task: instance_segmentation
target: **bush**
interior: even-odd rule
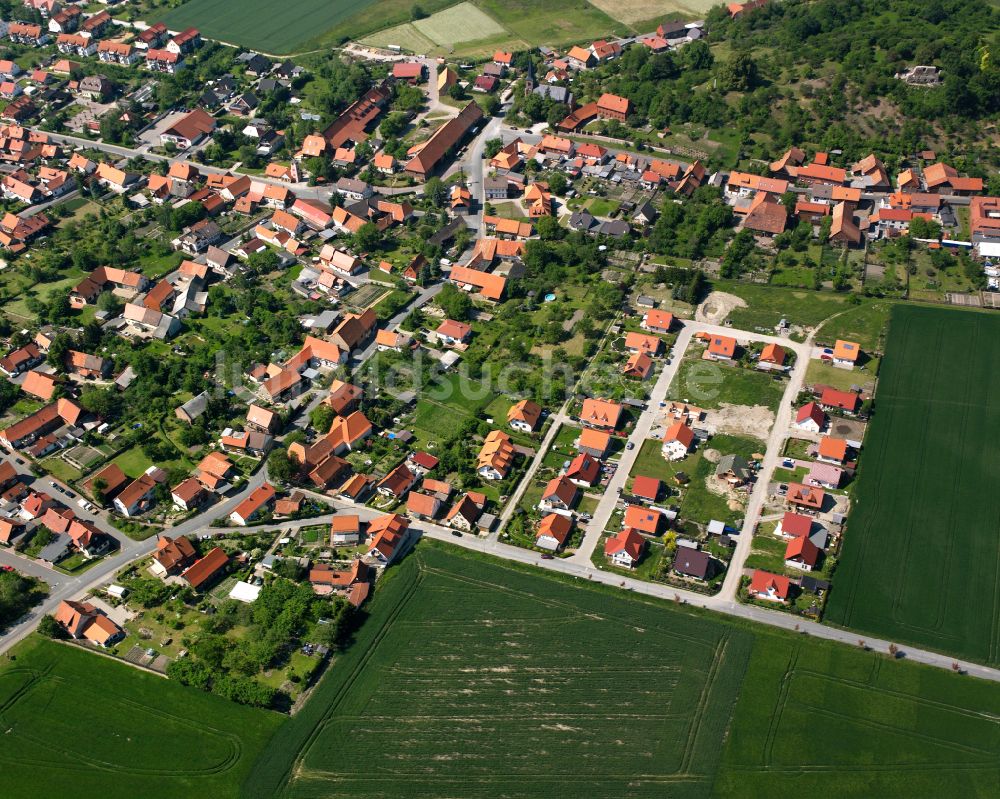
[[[68,634],[61,624],[60,625],[51,614],[45,614],[40,621],[37,630],[39,634],[52,639],[61,640],[68,638]]]

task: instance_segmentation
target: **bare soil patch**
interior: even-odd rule
[[[694,320],[711,324],[722,324],[734,308],[747,308],[747,303],[741,298],[725,292],[716,291],[709,294],[707,298],[697,307]]]

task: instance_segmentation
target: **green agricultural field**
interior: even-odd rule
[[[4,796],[66,797],[111,799],[154,795],[158,799],[187,799],[194,796],[237,797],[240,782],[281,720],[278,714],[241,707],[223,699],[182,686],[81,649],[33,636],[12,650],[0,663],[0,724],[5,734],[1,757]]]
[[[803,796],[870,797],[923,797],[953,790],[972,797],[993,797],[1000,774],[1000,687],[854,648],[749,625],[596,586],[548,576],[426,541],[381,584],[353,648],[325,675],[308,704],[279,731],[243,787],[247,797],[509,797],[609,796],[798,799]]]
[[[521,49],[540,44],[556,45],[605,37],[616,33],[627,34],[632,32],[629,27],[616,21],[585,0],[546,0],[545,4],[531,0],[477,0],[450,6],[424,19],[381,29],[363,38],[363,43],[384,47],[393,44],[413,52],[429,54],[488,55],[498,48]]]
[[[449,46],[465,41],[471,41],[504,34],[507,32],[505,28],[470,2],[464,2],[438,12],[425,19],[419,20],[413,23],[414,27],[425,36],[438,45]]]
[[[996,796],[1000,777],[1000,724],[1000,690],[996,685],[845,646],[802,637],[755,629],[755,642],[713,795],[746,799],[801,799],[805,797],[903,798],[954,795],[985,798]]]
[[[580,588],[423,543],[380,587],[354,648],[336,664],[307,706],[284,727],[244,786],[249,797],[390,796],[534,797],[549,796],[708,797],[752,638],[741,630],[629,600],[621,594]]]
[[[310,51],[351,39],[357,39],[373,32],[409,22],[414,4],[411,0],[295,0],[282,6],[279,14],[271,0],[245,0],[239,7],[239,13],[233,13],[233,5],[223,0],[189,0],[161,17],[171,30],[195,25],[205,37],[252,48],[271,54],[283,54]],[[419,5],[428,15],[455,4],[454,0],[423,0]]]
[[[1000,500],[995,484],[1000,465],[1000,417],[995,408],[1000,390],[1000,318],[987,314],[899,305],[893,308],[873,420],[869,427],[835,586],[827,610],[827,620],[846,627],[996,665],[1000,663],[1000,543],[996,529]]]

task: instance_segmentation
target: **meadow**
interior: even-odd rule
[[[528,0],[477,0],[448,7],[420,20],[382,29],[362,38],[364,43],[382,47],[397,45],[411,52],[425,54],[453,54],[471,57],[489,55],[496,49],[523,49],[540,44],[555,45],[591,40],[617,34],[630,34],[631,30],[585,0],[548,0],[544,4]]]
[[[788,382],[776,379],[770,373],[734,365],[721,364],[700,358],[703,349],[699,347],[694,353],[685,357],[671,386],[671,397],[692,402],[705,409],[718,409],[724,404],[747,406],[764,406],[776,413]]]
[[[32,636],[0,660],[0,725],[6,735],[0,754],[5,796],[72,796],[78,799],[150,796],[166,799],[196,796],[237,797],[239,784],[266,741],[282,721],[277,714],[241,707],[221,698],[190,689],[92,653]]]
[[[682,19],[703,19],[709,10],[719,3],[715,0],[659,0],[591,0],[593,5],[615,19],[632,26],[643,33],[655,30],[657,23],[668,17]]]
[[[1000,664],[1000,541],[995,534],[1000,502],[994,483],[1000,467],[1000,418],[994,403],[1000,389],[1000,319],[987,314],[899,305],[893,308],[873,420],[870,424],[837,579],[827,610],[828,622],[994,665]]]

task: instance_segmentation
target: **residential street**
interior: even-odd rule
[[[646,409],[640,416],[621,456],[617,469],[609,482],[589,524],[582,543],[570,560],[578,564],[590,564],[591,555],[610,519],[624,490],[627,480],[643,444],[649,437],[650,430],[661,413],[659,403],[665,399],[693,334],[697,332],[692,323],[685,323],[670,354],[671,364],[665,364],[652,390]],[[628,449],[630,443],[634,448]]]
[[[75,136],[55,133],[33,129],[48,136],[54,142],[65,145],[95,149],[126,159],[137,157],[152,161],[175,163],[188,163],[190,152],[181,152],[176,156],[168,157],[143,150],[115,145]],[[310,186],[306,183],[289,183],[255,174],[247,176],[262,183],[286,187],[293,191],[298,198],[327,201],[332,193],[331,187]],[[238,170],[221,168],[192,162],[200,172],[210,174],[245,174]]]

